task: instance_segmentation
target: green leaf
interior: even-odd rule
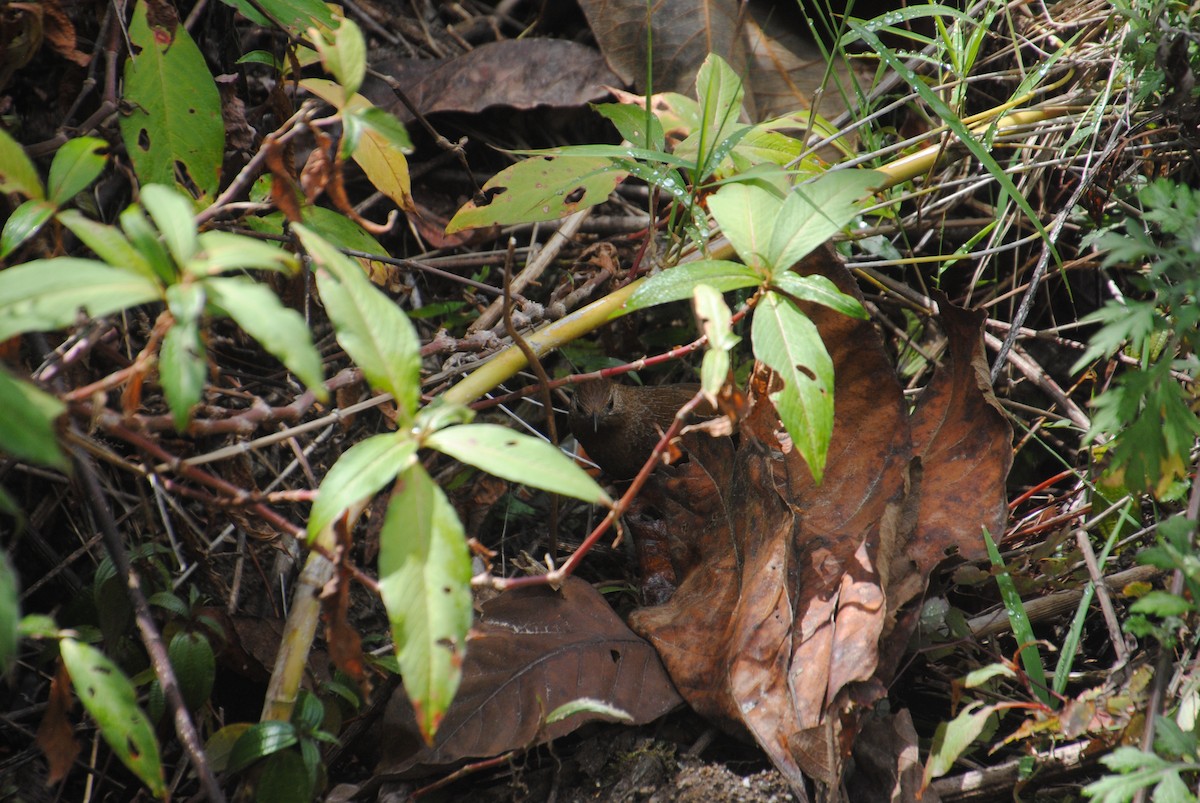
[[[550,443],[495,424],[468,424],[444,429],[433,433],[426,438],[424,445],[502,478],[597,504],[610,504],[611,500],[601,487],[578,465]]]
[[[248,729],[237,739],[229,755],[228,772],[238,772],[248,767],[256,761],[297,744],[298,736],[296,727],[290,722],[274,720],[267,720],[255,724]]]
[[[164,798],[167,791],[160,759],[158,744],[151,724],[137,704],[134,687],[118,666],[93,647],[70,638],[64,638],[60,643],[61,656],[77,695],[92,718],[96,721],[102,736],[118,759],[147,786],[155,797]]]
[[[834,422],[834,387],[833,364],[814,324],[787,299],[774,292],[767,292],[759,303],[753,316],[752,341],[755,357],[779,374],[784,383],[783,389],[771,394],[771,399],[794,445],[808,465],[815,482],[821,482]]]
[[[1153,590],[1141,597],[1130,606],[1130,610],[1135,613],[1157,616],[1163,618],[1170,616],[1183,616],[1194,611],[1194,606],[1181,596],[1158,590]]]
[[[775,218],[783,205],[783,200],[768,190],[759,186],[736,183],[731,183],[722,187],[708,199],[709,208],[721,229],[745,264],[761,273],[766,273],[776,268],[770,249]]]
[[[21,204],[6,221],[0,234],[0,259],[4,259],[22,244],[37,233],[54,214],[56,207],[50,201],[31,199]]]
[[[110,267],[97,261],[64,257],[47,260],[37,260],[12,267],[0,272],[0,342],[23,332],[57,330],[76,323],[79,310],[84,309],[89,317],[95,318],[136,305],[160,299],[158,286],[132,273]]]
[[[0,364],[0,410],[5,411],[0,417],[0,453],[20,459],[51,466],[65,471],[68,467],[68,460],[58,446],[54,422],[65,412],[65,404],[27,382],[19,381]]]
[[[233,749],[237,742],[254,724],[246,722],[231,723],[221,728],[208,739],[204,747],[213,771],[217,773],[227,772],[229,760]]]
[[[1055,699],[1050,694],[1048,681],[1032,628],[1022,600],[1011,575],[1007,570],[994,540],[985,527],[983,533],[990,560],[996,570],[995,577],[1010,623],[1015,639],[1021,648],[1021,661],[1032,686],[1032,691],[1044,705],[1056,707]]]
[[[215,678],[215,657],[211,644],[203,635],[193,632],[181,631],[172,638],[168,648],[168,656],[176,675],[183,698],[189,710],[195,711],[207,702],[211,694]]]
[[[298,260],[294,255],[273,244],[242,235],[219,231],[206,231],[198,236],[199,253],[183,267],[188,273],[198,276],[211,276],[235,270],[268,270],[295,273],[298,268]]]
[[[372,496],[391,482],[414,462],[417,449],[416,442],[400,433],[383,433],[363,440],[344,452],[324,478],[309,516],[308,531],[310,541],[354,503]]]
[[[167,289],[168,304],[176,321],[163,337],[159,355],[159,371],[165,397],[172,412],[176,429],[182,432],[187,426],[193,409],[200,401],[207,376],[206,350],[200,336],[198,320],[205,302],[204,291],[195,285],[173,285]]]
[[[336,24],[336,20],[328,5],[320,0],[257,0],[256,4],[248,0],[221,0],[236,9],[246,17],[260,25],[278,24],[295,38],[300,38],[309,28],[315,25],[331,28]],[[269,15],[270,19],[263,17],[258,8],[262,9]]]
[[[58,207],[64,205],[94,181],[102,172],[107,161],[107,155],[101,152],[108,148],[108,142],[94,137],[79,137],[69,141],[60,147],[53,160],[49,174],[48,190],[50,200]]]
[[[636,148],[657,151],[664,150],[665,137],[662,125],[658,117],[644,108],[622,103],[610,103],[608,104],[593,104],[592,108],[613,123],[623,138]],[[647,120],[649,124],[649,130],[647,133]]]
[[[697,72],[696,87],[702,118],[699,131],[692,135],[697,138],[696,152],[698,157],[697,170],[700,176],[706,176],[717,167],[721,159],[717,149],[732,135],[734,130],[741,127],[739,121],[744,93],[743,80],[723,58],[711,52]]]
[[[693,310],[704,334],[708,340],[708,348],[703,359],[700,373],[702,389],[709,400],[714,403],[729,374],[730,364],[729,350],[740,342],[740,337],[732,333],[731,313],[720,292],[709,285],[701,285],[695,288],[693,299]]]
[[[179,279],[179,270],[172,259],[157,230],[151,223],[140,206],[131,204],[120,215],[121,225],[129,241],[163,284],[174,284]]]
[[[123,100],[129,107],[118,117],[122,136],[138,177],[143,184],[178,184],[194,188],[200,198],[211,197],[217,189],[224,148],[224,125],[220,112],[219,94],[202,54],[174,13],[160,15],[152,29],[147,20],[147,0],[139,0],[129,27],[129,37],[135,53],[125,64]]]
[[[624,305],[613,316],[672,301],[691,298],[696,288],[701,285],[708,285],[722,292],[762,284],[766,277],[751,267],[734,262],[721,260],[701,260],[681,264],[663,271],[643,281]]]
[[[771,265],[778,271],[788,268],[840,231],[860,213],[860,202],[872,189],[883,184],[883,176],[877,172],[862,170],[841,170],[822,174],[813,181],[798,186],[790,193],[772,222],[769,251]]]
[[[301,315],[291,308],[284,306],[275,293],[266,286],[245,277],[210,278],[202,283],[208,292],[209,301],[231,317],[249,334],[299,378],[323,402],[328,396],[324,383],[321,358],[312,341],[311,331]]]
[[[0,194],[18,193],[32,199],[39,200],[45,198],[45,192],[37,170],[22,148],[5,129],[0,128]]]
[[[199,247],[196,226],[194,221],[192,204],[175,190],[161,185],[154,184],[144,186],[141,191],[141,206],[147,211],[154,222],[176,264],[182,267],[195,255]]]
[[[264,764],[262,772],[256,783],[255,803],[292,803],[312,800],[314,791],[312,777],[299,753],[291,749],[274,753]]]
[[[304,247],[323,270],[317,273],[318,289],[336,331],[338,341],[363,372],[369,383],[378,390],[391,393],[396,400],[403,422],[411,421],[416,409],[420,391],[419,374],[420,366],[419,343],[413,325],[399,308],[368,281],[358,263],[340,253],[324,240],[298,223],[294,228]]]
[[[349,19],[341,19],[339,25],[331,34],[332,43],[320,37],[313,39],[313,44],[321,55],[325,67],[337,80],[342,87],[347,97],[353,96],[362,84],[366,69],[366,43],[359,26]]]
[[[1007,664],[993,663],[967,673],[962,682],[965,688],[976,688],[996,677],[1015,678],[1016,674]]]
[[[604,202],[615,188],[629,173],[610,158],[560,155],[539,155],[514,164],[492,177],[483,187],[483,200],[469,202],[459,209],[446,227],[447,234],[470,228],[554,220]]]
[[[946,774],[953,766],[955,761],[967,750],[984,729],[988,719],[996,712],[992,706],[984,706],[980,701],[975,701],[966,706],[951,722],[939,724],[934,737],[929,758],[926,765],[924,775],[924,785],[927,786],[934,779]]]
[[[0,552],[0,675],[5,675],[16,658],[20,624],[20,610],[17,577],[6,552]]]
[[[784,271],[775,274],[772,281],[772,288],[797,300],[807,301],[823,305],[848,316],[866,320],[869,316],[857,298],[841,292],[831,280],[824,276],[816,275],[802,276],[790,271]]]
[[[143,255],[134,247],[120,230],[113,226],[105,225],[87,218],[76,210],[67,210],[59,213],[58,220],[98,256],[105,262],[113,267],[130,271],[157,283],[159,278]]]
[[[390,503],[381,532],[379,564],[381,593],[386,606],[405,688],[415,712],[420,731],[430,744],[460,683],[467,636],[473,614],[470,587],[471,563],[462,527],[448,499],[419,464],[413,464],[403,473],[401,490]]]

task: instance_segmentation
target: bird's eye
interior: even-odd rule
[[[615,399],[611,398],[606,402],[605,409],[605,413],[613,413],[615,406]]]

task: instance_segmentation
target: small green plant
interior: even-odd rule
[[[1200,248],[1200,191],[1159,179],[1137,194],[1145,210],[1139,218],[1129,217],[1117,229],[1097,233],[1090,239],[1104,255],[1104,266],[1121,269],[1139,296],[1113,300],[1082,320],[1100,325],[1073,371],[1081,370],[1100,358],[1109,358],[1121,351],[1137,363],[1127,368],[1093,402],[1095,413],[1086,439],[1099,442],[1106,462],[1106,483],[1136,490],[1151,490],[1160,498],[1179,491],[1174,485],[1185,477],[1195,436],[1200,433],[1200,420],[1194,411],[1193,390],[1176,377],[1195,374],[1200,340],[1200,282],[1195,271],[1195,254]]]

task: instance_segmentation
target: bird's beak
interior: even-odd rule
[[[599,414],[594,412],[592,416],[593,422],[594,432],[598,432],[599,426]]]

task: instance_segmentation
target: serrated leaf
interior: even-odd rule
[[[0,259],[5,258],[23,243],[36,234],[53,215],[56,210],[55,204],[44,200],[30,199],[21,204],[6,221],[0,234]]]
[[[211,694],[215,678],[215,656],[211,645],[205,637],[198,633],[181,631],[173,637],[168,647],[168,656],[177,678],[182,695],[189,710],[195,711],[206,702]]]
[[[58,220],[108,265],[138,274],[157,283],[158,277],[148,262],[118,228],[91,220],[75,210],[67,210],[59,213]]]
[[[696,288],[701,285],[707,285],[723,292],[746,287],[756,286],[764,282],[765,276],[751,267],[734,262],[721,260],[700,260],[675,266],[648,278],[641,283],[626,303],[613,316],[664,303],[691,298]]]
[[[55,155],[50,168],[48,186],[49,199],[57,206],[62,206],[93,182],[103,170],[107,161],[107,156],[101,152],[108,148],[108,142],[94,137],[77,137],[63,144]]]
[[[310,541],[354,503],[372,496],[392,481],[414,461],[417,448],[416,442],[397,433],[385,433],[370,437],[354,445],[343,454],[325,476],[309,516],[308,531]]]
[[[404,423],[410,421],[416,410],[420,390],[419,377],[420,364],[419,343],[413,325],[399,308],[368,281],[358,263],[340,253],[324,240],[298,223],[293,228],[307,251],[324,270],[317,273],[318,289],[335,328],[338,341],[363,372],[369,383],[377,389],[391,393],[396,401]]]
[[[995,708],[989,706],[984,707],[981,702],[975,701],[966,706],[951,722],[939,724],[935,734],[929,758],[926,763],[923,786],[927,786],[934,779],[946,774],[952,767],[955,761],[967,750],[982,731]]]
[[[610,504],[611,500],[601,487],[572,460],[546,441],[516,432],[506,427],[492,424],[470,424],[451,427],[435,432],[426,438],[424,445],[499,477],[596,504]]]
[[[142,187],[140,201],[142,206],[149,214],[160,234],[176,264],[182,267],[195,255],[199,247],[196,225],[194,221],[192,204],[175,190],[159,184],[153,184]]]
[[[532,157],[512,165],[493,176],[483,187],[484,202],[480,204],[473,200],[460,208],[446,227],[447,234],[470,228],[554,220],[606,201],[611,193],[629,174],[610,158],[557,155],[546,154]]]
[[[92,646],[66,637],[60,643],[60,652],[76,693],[91,717],[95,720],[104,739],[118,759],[146,785],[155,797],[164,798],[167,792],[162,769],[158,744],[151,724],[137,704],[134,687],[119,667]]]
[[[230,752],[228,763],[228,772],[238,772],[265,757],[295,745],[298,741],[297,728],[289,721],[267,720],[255,724],[248,729],[238,738]]]
[[[140,276],[91,260],[64,257],[47,260],[37,260],[12,267],[0,272],[0,342],[23,332],[57,330],[74,324],[81,309],[90,317],[95,318],[136,305],[160,299],[159,287]]]
[[[193,186],[202,198],[212,196],[217,189],[224,148],[224,131],[218,91],[203,56],[187,31],[174,14],[164,15],[152,29],[147,20],[147,1],[139,0],[128,30],[135,54],[125,62],[123,99],[129,107],[118,119],[124,142],[141,183]]]
[[[0,128],[0,194],[18,193],[32,199],[45,199],[45,192],[38,171],[21,146],[5,129]]]
[[[0,452],[13,457],[66,470],[69,464],[57,441],[54,422],[66,409],[63,403],[29,383],[20,381],[0,365],[0,410],[5,411],[0,417]]]
[[[817,303],[854,318],[865,320],[869,317],[864,307],[858,299],[840,291],[828,277],[818,275],[802,276],[789,270],[775,273],[772,280],[773,288],[798,300]]]
[[[784,383],[784,389],[771,394],[771,399],[793,443],[808,465],[815,482],[820,483],[832,433],[834,414],[834,382],[832,361],[815,325],[787,299],[774,292],[767,292],[760,301],[754,313],[752,329],[752,343],[755,357],[779,374]]]
[[[1133,613],[1146,614],[1160,617],[1177,616],[1183,616],[1193,611],[1195,607],[1181,596],[1158,590],[1148,592],[1129,607]]]
[[[467,634],[473,616],[469,583],[471,572],[470,558],[461,524],[447,498],[419,464],[413,464],[402,476],[402,488],[390,503],[381,532],[379,564],[381,593],[386,607],[405,688],[414,709],[421,733],[430,745],[460,682]]]
[[[264,285],[244,277],[210,278],[203,283],[209,294],[209,300],[236,321],[243,329],[298,377],[322,401],[327,398],[320,355],[313,343],[310,329],[300,314],[282,303],[273,291]]]

